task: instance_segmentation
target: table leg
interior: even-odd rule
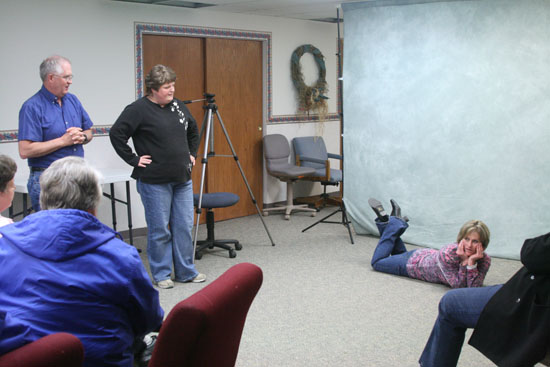
[[[23,217],[26,217],[28,215],[27,204],[27,198],[28,194],[24,193],[22,194],[23,200]]]
[[[127,203],[126,201],[127,209],[129,236],[130,244],[133,245],[133,241],[132,222],[131,205],[130,190],[130,186],[129,181],[126,181],[126,197]]]
[[[114,193],[114,183],[110,183],[110,196],[112,213],[113,229],[115,232],[116,230],[116,226],[117,222],[116,217],[115,198]]]

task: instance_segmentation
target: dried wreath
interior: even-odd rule
[[[326,68],[323,55],[317,48],[309,44],[297,47],[291,57],[291,77],[298,94],[299,111],[304,112],[314,111],[318,113],[320,121],[327,114],[328,108],[326,100],[329,98],[324,95],[328,89],[326,79]],[[319,76],[316,82],[311,86],[306,85],[303,76],[300,63],[300,58],[306,53],[312,53],[319,70]]]

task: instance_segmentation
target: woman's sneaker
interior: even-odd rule
[[[169,289],[174,287],[174,284],[172,280],[170,279],[165,279],[167,280],[163,280],[156,283],[159,288],[164,289]]]
[[[191,282],[196,283],[200,283],[205,281],[206,279],[206,275],[201,273],[199,273],[196,277],[191,280]]]

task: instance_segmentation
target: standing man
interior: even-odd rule
[[[40,66],[40,76],[43,82],[41,89],[24,103],[19,114],[19,153],[22,159],[28,159],[30,174],[27,186],[32,205],[35,212],[40,210],[39,198],[40,192],[39,178],[42,172],[54,161],[64,157],[73,155],[83,157],[84,151],[82,146],[93,139],[91,128],[93,124],[89,116],[76,96],[68,93],[73,77],[70,61],[62,56],[54,55],[44,60]]]

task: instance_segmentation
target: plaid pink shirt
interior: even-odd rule
[[[460,259],[456,252],[459,244],[454,243],[445,246],[439,250],[433,249],[422,249],[416,250],[407,262],[407,270],[409,277],[422,280],[429,282],[445,284],[453,288],[476,287],[481,287],[486,274],[490,266],[491,260],[489,256],[485,253],[483,258],[477,261],[477,268],[469,269],[465,266],[460,265]]]

